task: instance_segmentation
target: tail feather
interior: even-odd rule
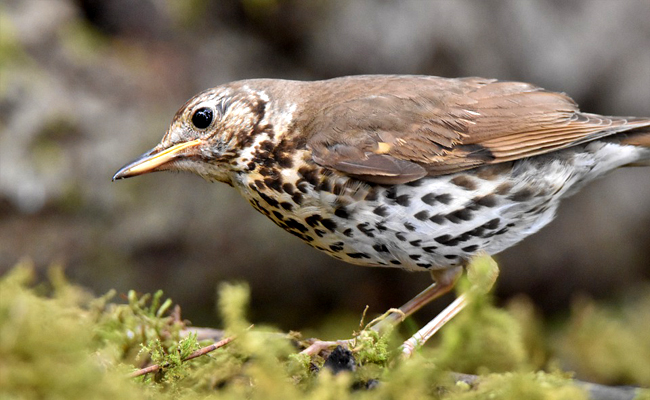
[[[648,130],[643,130],[635,132],[631,132],[626,134],[621,141],[621,144],[624,144],[650,148],[650,129],[646,129]]]
[[[631,145],[641,147],[643,147],[647,149],[645,158],[643,158],[633,163],[626,165],[627,166],[650,166],[650,128],[644,128],[637,130],[633,131],[623,134],[620,143],[626,145]]]

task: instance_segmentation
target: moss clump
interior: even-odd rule
[[[113,363],[113,355],[98,348],[93,334],[95,326],[90,314],[78,307],[92,299],[85,292],[57,281],[51,296],[45,297],[38,295],[45,288],[27,289],[34,277],[29,263],[23,263],[15,268],[0,281],[0,399],[70,399],[83,398],[106,399],[145,397],[145,389],[124,378],[129,367]]]
[[[526,399],[531,400],[588,400],[586,391],[570,383],[566,377],[556,374],[524,372],[520,373],[493,374],[482,378],[473,389],[469,391],[468,386],[460,385],[454,392],[453,400],[481,400],[485,399],[514,400]]]
[[[650,289],[636,294],[618,307],[611,306],[601,307],[586,299],[581,299],[573,304],[572,317],[567,329],[567,333],[560,342],[559,351],[569,366],[586,379],[608,384],[621,385],[635,385],[650,386],[650,324]]]
[[[326,353],[313,357],[298,353],[304,346],[298,333],[286,334],[266,327],[252,326],[245,317],[250,293],[246,285],[220,285],[218,308],[224,323],[223,337],[236,337],[228,345],[189,361],[184,361],[191,352],[212,342],[199,342],[196,336],[189,333],[177,307],[159,293],[139,296],[130,291],[122,303],[115,303],[113,292],[97,299],[66,281],[60,269],[52,269],[49,284],[33,285],[31,266],[24,262],[0,279],[0,399],[138,398],[175,399],[414,399],[466,400],[471,399],[587,399],[587,391],[564,373],[532,372],[546,366],[548,344],[540,343],[541,334],[533,332],[540,325],[531,306],[510,306],[511,312],[495,308],[483,289],[467,294],[472,298],[469,307],[444,329],[437,345],[424,347],[410,359],[403,359],[395,338],[363,329],[355,338],[348,367],[335,371],[325,361]],[[623,338],[640,338],[624,329],[632,316],[650,319],[642,310],[650,308],[644,299],[621,315],[612,310],[581,306],[565,340],[568,347],[581,342],[574,352],[606,352],[609,341],[584,338],[581,333],[600,329]],[[625,379],[645,379],[643,366],[631,356],[615,362],[617,368],[603,372],[605,378],[621,376],[618,371],[628,371]],[[129,379],[129,372],[152,364],[160,365],[156,373]],[[642,347],[618,347],[619,351],[637,352],[643,358]],[[456,372],[479,373],[468,380],[459,379]],[[647,398],[648,391],[638,391],[637,398]],[[636,329],[647,325],[632,325]],[[631,374],[637,368],[640,375]]]
[[[462,278],[458,285],[468,299],[468,303],[461,313],[442,329],[440,346],[435,350],[434,355],[438,362],[445,368],[459,372],[474,374],[492,372],[520,371],[529,369],[522,328],[516,318],[505,310],[494,307],[489,290],[495,281],[498,270],[496,263],[489,257],[483,256],[475,259],[468,269],[468,276]]]

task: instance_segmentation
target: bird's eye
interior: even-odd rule
[[[195,111],[192,117],[192,123],[196,128],[200,129],[204,129],[210,126],[213,119],[213,113],[212,109],[207,107],[203,107]]]

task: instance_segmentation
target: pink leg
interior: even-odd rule
[[[466,292],[460,296],[432,320],[422,328],[402,345],[402,352],[405,357],[409,357],[414,351],[417,346],[421,346],[427,341],[441,328],[467,305],[468,299],[468,293]],[[477,256],[468,264],[467,271],[467,276],[471,286],[468,292],[481,293],[487,293],[493,286],[499,274],[499,270],[495,261],[488,256]]]
[[[416,312],[424,306],[434,300],[449,292],[454,286],[456,282],[462,273],[462,266],[454,267],[454,268],[430,272],[435,282],[401,307],[399,309],[402,313],[393,313],[372,328],[374,331],[380,331],[384,329],[388,326],[393,326],[400,322],[405,318]]]
[[[390,326],[396,325],[405,318],[411,315],[433,300],[445,294],[451,290],[462,273],[463,267],[459,266],[453,268],[430,272],[435,282],[401,307],[399,308],[400,312],[394,312],[371,328],[379,332]],[[351,340],[325,341],[317,340],[300,353],[312,355],[316,354],[323,350],[337,345],[348,346]]]
[[[402,348],[402,352],[405,357],[410,357],[417,346],[420,346],[430,339],[434,334],[456,315],[466,306],[467,302],[466,296],[464,294],[460,296],[440,313],[432,320],[417,332],[413,336],[403,343]]]

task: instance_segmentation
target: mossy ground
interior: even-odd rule
[[[516,300],[503,309],[494,307],[489,295],[473,293],[469,307],[442,330],[436,339],[407,360],[400,358],[398,335],[382,336],[366,331],[358,335],[353,350],[355,365],[352,371],[332,373],[321,356],[311,357],[299,353],[301,339],[298,333],[285,334],[269,328],[254,326],[245,317],[249,294],[246,285],[220,285],[218,303],[226,336],[236,336],[235,340],[218,350],[186,362],[181,360],[208,342],[198,342],[195,336],[183,333],[188,323],[182,319],[179,308],[160,294],[138,296],[132,291],[120,302],[112,292],[100,298],[92,297],[82,289],[66,282],[60,269],[52,269],[49,284],[33,284],[33,270],[27,262],[17,266],[0,280],[0,399],[74,399],[78,398],[235,399],[348,399],[585,399],[589,396],[584,388],[575,384],[570,370],[601,383],[650,386],[650,290],[642,291],[616,307],[597,305],[585,299],[577,302],[567,323],[553,331],[546,328],[527,300]],[[161,371],[130,379],[128,373],[153,363],[161,365]],[[454,378],[454,373],[476,374],[480,377],[470,384]],[[648,391],[637,390],[637,398],[648,398]]]

